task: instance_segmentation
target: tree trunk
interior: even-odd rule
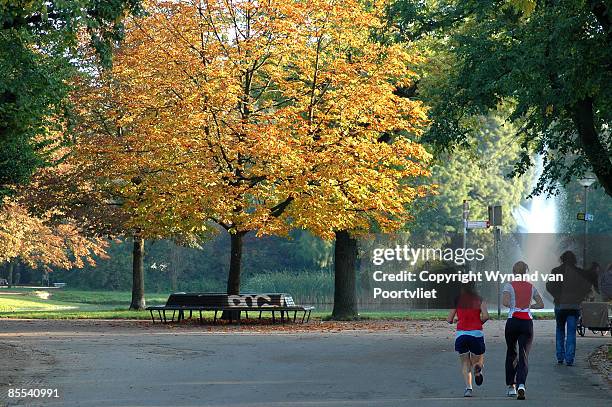
[[[595,127],[593,111],[593,100],[590,98],[585,98],[577,103],[573,109],[573,120],[578,132],[581,145],[584,153],[595,175],[607,194],[612,198],[612,164],[609,153],[599,137]]]
[[[146,306],[144,294],[144,259],[145,241],[137,232],[134,236],[133,249],[133,264],[132,275],[133,279],[132,290],[132,297],[130,307],[131,310],[144,310]]]
[[[22,270],[20,262],[18,261],[13,260],[14,266],[13,275],[12,279],[15,286],[22,284]]]
[[[179,259],[178,250],[178,245],[172,244],[170,249],[171,253],[171,262],[170,267],[171,272],[170,274],[171,278],[171,282],[172,292],[176,292],[178,288],[178,262],[179,264],[178,257]]]
[[[350,320],[358,317],[357,297],[356,288],[356,271],[357,249],[357,240],[351,237],[348,231],[343,230],[335,232],[336,237],[334,257],[334,270],[335,276],[334,299],[334,305],[332,315],[332,319],[339,320]]]
[[[8,262],[7,269],[7,275],[8,287],[11,288],[12,288],[13,284],[13,278],[14,266],[14,262],[15,261],[11,260]]]
[[[242,231],[234,233],[230,233],[231,246],[230,263],[227,285],[227,295],[236,295],[240,294],[241,270],[241,262],[243,246],[243,238],[247,232]],[[222,319],[233,319],[238,319],[238,312],[232,312],[232,315],[228,312],[223,312]]]

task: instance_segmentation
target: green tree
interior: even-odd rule
[[[52,137],[61,127],[69,109],[67,98],[70,87],[67,82],[81,62],[77,51],[79,39],[84,32],[97,51],[102,64],[109,65],[112,46],[121,38],[123,29],[122,20],[127,14],[138,11],[140,0],[117,0],[109,1],[87,0],[62,1],[34,0],[0,0],[0,196],[10,193],[14,185],[27,183],[35,170],[52,162],[50,151],[59,142]]]
[[[470,135],[469,142],[472,148],[459,149],[453,152],[439,152],[432,168],[432,181],[439,186],[438,194],[426,198],[420,202],[419,212],[415,215],[415,221],[407,226],[412,234],[436,241],[441,239],[445,233],[462,233],[462,204],[464,199],[470,200],[470,219],[488,219],[487,205],[501,204],[505,215],[503,229],[509,231],[516,226],[511,214],[529,192],[529,177],[523,177],[512,183],[508,182],[507,175],[512,172],[513,164],[520,156],[520,146],[512,142],[516,128],[498,117],[491,115],[475,119],[472,124],[477,130]]]
[[[584,187],[577,182],[573,182],[565,186],[558,198],[559,206],[559,231],[563,233],[583,233],[584,227],[584,221],[577,220],[577,213],[584,212]],[[612,230],[612,206],[607,195],[602,188],[590,188],[588,192],[587,212],[594,215],[594,221],[588,223],[588,231],[595,234],[608,233]]]
[[[433,121],[427,138],[438,147],[445,148],[468,143],[473,131],[468,118],[487,114],[501,105],[512,106],[507,119],[517,124],[517,141],[522,150],[512,175],[525,174],[534,164],[534,154],[544,155],[544,169],[536,188],[536,192],[556,193],[559,185],[564,185],[588,171],[593,171],[606,193],[612,197],[612,141],[610,130],[612,115],[612,2],[608,0],[509,1],[447,0],[398,0],[390,9],[390,20],[402,38],[429,42],[447,50],[450,59],[443,78],[429,96],[435,96],[431,114]]]

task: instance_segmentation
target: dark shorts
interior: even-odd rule
[[[485,353],[485,344],[484,337],[476,337],[469,335],[462,335],[457,337],[455,343],[455,350],[460,354],[464,354],[469,352],[475,355],[481,355]]]

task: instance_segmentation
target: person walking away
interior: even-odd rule
[[[526,381],[528,373],[528,358],[534,335],[531,309],[542,309],[544,305],[540,294],[532,284],[526,281],[522,281],[520,277],[528,272],[528,266],[523,260],[514,264],[512,271],[516,278],[515,281],[504,284],[502,301],[504,306],[509,308],[508,317],[505,328],[505,337],[507,348],[505,367],[506,374],[507,396],[522,400],[526,399]]]
[[[472,376],[478,386],[482,385],[484,379],[483,372],[484,363],[485,343],[483,329],[483,325],[489,318],[486,302],[478,295],[473,282],[461,285],[460,295],[455,299],[455,308],[450,311],[447,321],[451,325],[455,320],[455,316],[457,321],[457,329],[455,343],[455,350],[458,352],[461,365],[461,370],[465,383],[464,397],[472,397],[473,393],[472,382]]]
[[[605,271],[601,273],[598,280],[598,284],[599,290],[603,302],[612,302],[612,263],[610,263]]]
[[[551,281],[547,282],[546,287],[547,291],[552,295],[554,302],[554,308],[556,324],[556,356],[558,365],[564,363],[568,366],[574,365],[576,345],[576,328],[580,314],[580,305],[585,299],[591,290],[592,285],[586,277],[584,272],[576,266],[577,262],[575,254],[571,251],[566,251],[560,257],[561,265],[553,269],[552,273],[564,275],[562,281]]]

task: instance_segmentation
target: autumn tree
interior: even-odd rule
[[[53,267],[68,269],[75,267],[82,268],[86,262],[90,264],[95,264],[94,260],[96,256],[104,257],[105,249],[108,245],[107,240],[87,237],[81,228],[73,220],[65,219],[59,223],[53,222],[51,214],[36,216],[30,213],[24,205],[12,200],[5,198],[0,206],[0,263],[9,262],[9,284],[12,284],[12,270],[14,262],[18,260],[34,268],[43,267],[49,270]]]
[[[374,33],[382,28],[383,3],[367,7],[358,1],[336,2],[323,0],[312,2],[296,2],[292,11],[291,30],[297,33],[297,42],[303,48],[293,54],[293,60],[286,66],[288,82],[282,87],[294,102],[280,113],[302,139],[314,164],[308,168],[309,179],[298,188],[299,195],[287,211],[293,226],[309,229],[323,238],[335,238],[334,270],[335,274],[335,287],[333,317],[337,319],[349,319],[357,316],[355,272],[357,256],[356,235],[373,230],[387,233],[401,228],[411,217],[408,206],[412,201],[425,195],[430,188],[415,179],[428,175],[425,165],[430,157],[417,141],[427,120],[421,103],[398,94],[397,89],[411,86],[416,76],[413,69],[419,58],[402,44],[385,44],[375,40]]]
[[[124,207],[120,196],[114,188],[108,186],[113,182],[104,182],[98,178],[100,170],[99,165],[105,165],[103,161],[86,163],[77,158],[80,145],[72,145],[61,164],[40,170],[32,176],[32,181],[24,191],[25,200],[34,213],[39,214],[49,213],[52,222],[60,222],[67,217],[78,224],[84,235],[92,239],[111,238],[126,236],[133,238],[133,260],[132,276],[133,280],[131,309],[144,309],[146,306],[144,294],[144,238],[136,236],[131,226],[127,226],[130,214]]]
[[[101,99],[96,99],[96,105],[85,105],[87,99],[75,93],[73,98],[84,103],[80,108],[75,110],[75,132],[79,137],[61,164],[44,170],[35,175],[29,190],[29,204],[40,212],[52,209],[61,215],[76,219],[89,236],[125,237],[132,240],[132,297],[129,309],[140,310],[146,308],[144,272],[145,240],[150,239],[171,238],[189,245],[197,244],[198,236],[178,229],[173,223],[158,221],[152,217],[145,222],[140,217],[138,210],[146,212],[145,193],[151,193],[141,181],[149,173],[146,164],[141,165],[136,169],[140,175],[129,174],[125,180],[119,174],[106,172],[113,164],[110,154],[89,143],[95,140],[87,138],[96,131],[111,132],[109,136],[115,136],[115,131],[120,132],[121,128],[113,128],[111,123],[107,121],[105,106]],[[83,85],[80,90],[86,93],[93,90]],[[129,201],[129,196],[136,196],[136,202]],[[135,188],[135,195],[131,195]]]
[[[348,236],[348,230],[366,230],[374,223],[384,231],[395,229],[407,219],[404,204],[425,193],[425,188],[416,188],[408,179],[427,174],[422,164],[428,155],[411,137],[417,137],[426,117],[420,103],[394,95],[395,84],[409,83],[413,73],[407,68],[415,59],[400,46],[384,46],[371,40],[370,32],[380,24],[378,14],[355,1],[339,3],[331,2],[274,1],[266,2],[183,1],[179,2],[150,2],[147,17],[130,22],[123,47],[118,51],[112,73],[94,78],[87,105],[100,106],[100,96],[111,103],[105,108],[106,126],[91,124],[83,156],[108,163],[103,177],[114,180],[132,213],[131,222],[141,225],[164,225],[192,231],[205,228],[207,222],[216,222],[231,235],[231,255],[227,294],[239,294],[242,239],[249,230],[264,234],[286,234],[291,228],[306,228],[330,240],[338,233]],[[379,137],[393,137],[394,143],[379,143]],[[402,133],[405,137],[389,136]]]
[[[83,128],[94,136],[82,138],[82,158],[109,164],[103,178],[111,181],[131,215],[129,224],[145,233],[155,233],[165,227],[197,232],[206,229],[206,223],[212,221],[222,226],[231,235],[231,254],[228,293],[239,293],[242,239],[249,230],[288,230],[282,221],[274,221],[291,201],[283,188],[283,174],[296,174],[291,168],[300,161],[291,155],[290,140],[280,138],[272,110],[256,104],[273,98],[275,91],[270,84],[272,75],[283,55],[276,51],[285,40],[272,30],[273,17],[279,13],[271,6],[262,6],[265,10],[256,11],[252,3],[159,2],[149,4],[149,17],[132,22],[124,45],[118,53],[113,71],[94,78],[87,105],[93,108],[87,113],[93,120],[83,122]],[[100,124],[99,116],[109,118]]]

